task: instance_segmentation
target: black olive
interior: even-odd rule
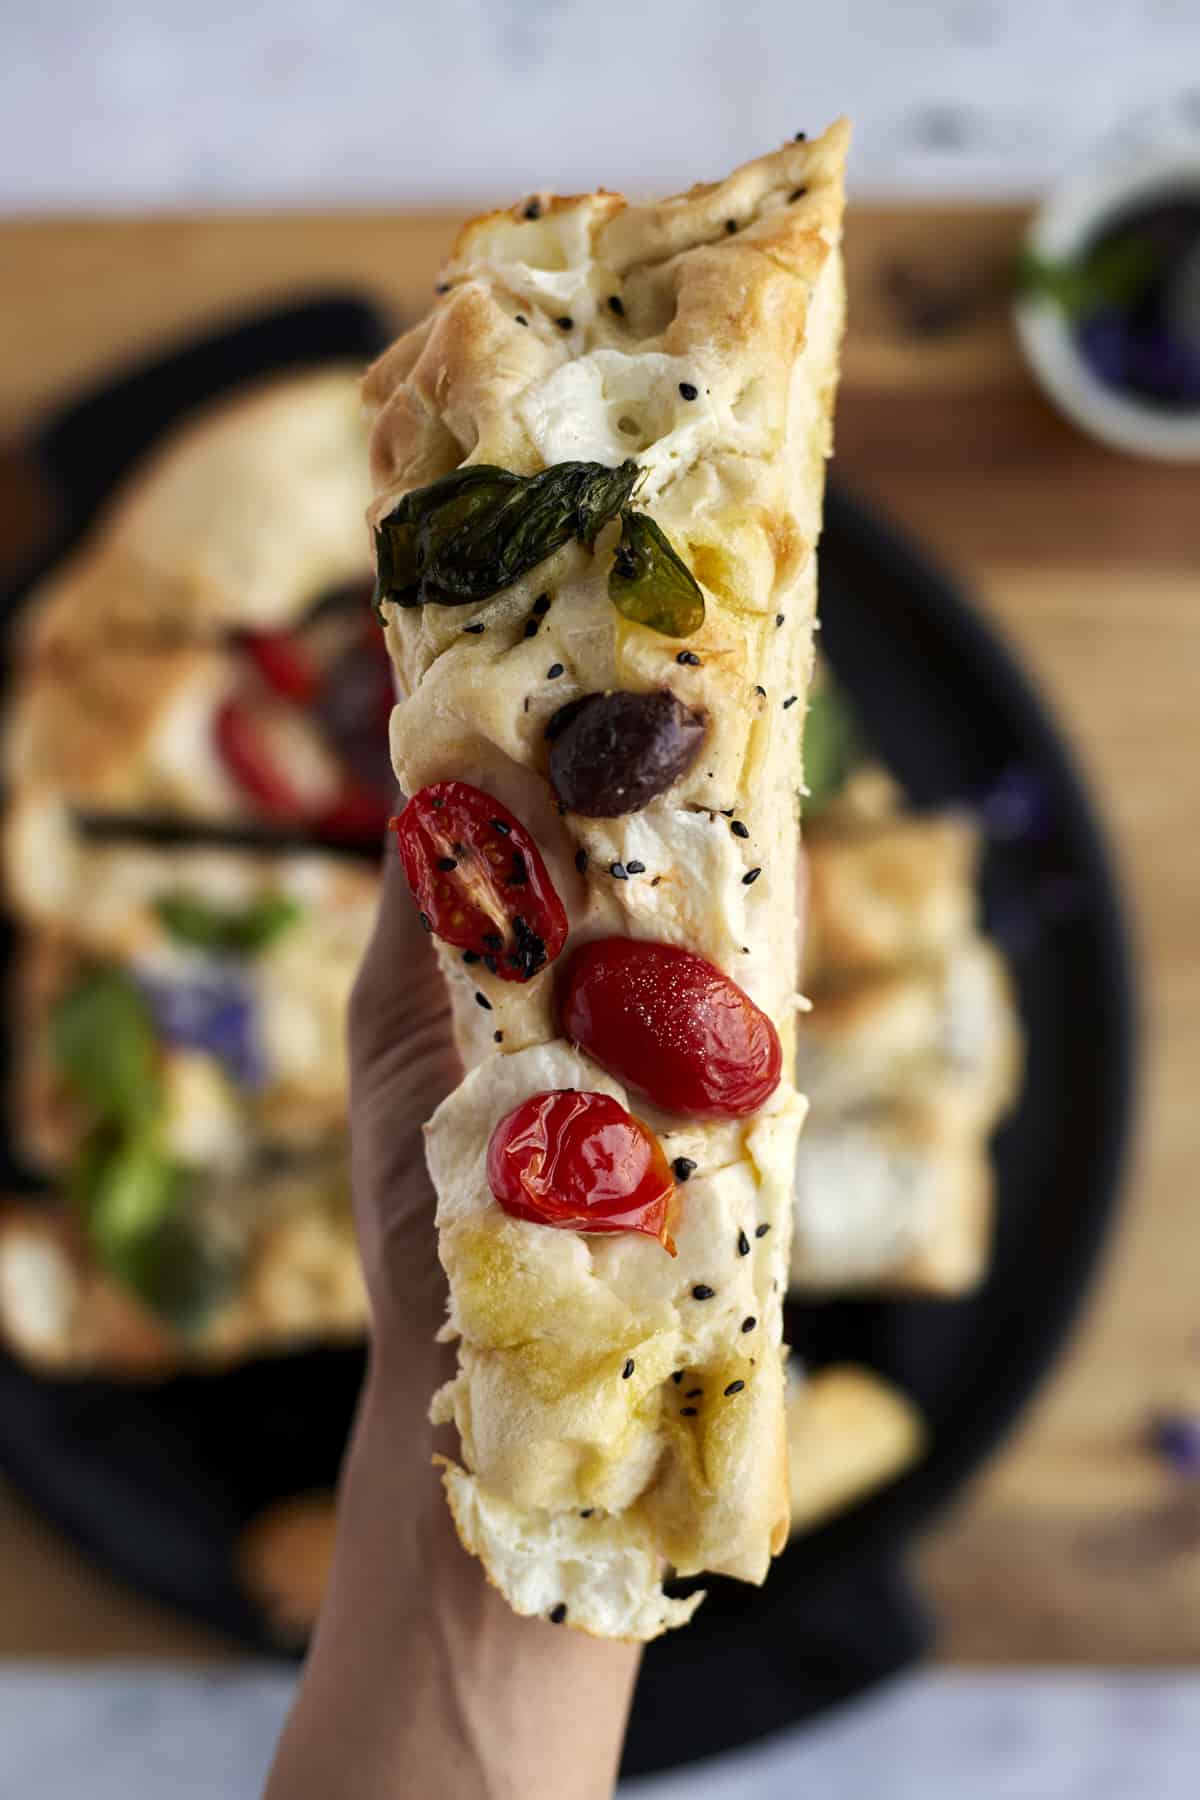
[[[699,752],[706,730],[705,720],[666,690],[648,693],[617,692],[588,695],[567,704],[552,717],[545,732],[552,745],[549,762],[550,779],[559,798],[568,809],[588,817],[616,817],[636,811],[672,786],[688,770]]]

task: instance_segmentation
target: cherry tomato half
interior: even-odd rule
[[[238,785],[267,817],[283,821],[302,821],[307,811],[303,798],[284,767],[274,754],[270,741],[260,729],[253,712],[236,700],[228,699],[219,707],[214,724],[214,736],[221,757]]]
[[[560,953],[567,936],[567,915],[531,835],[513,814],[485,792],[460,781],[441,781],[419,791],[392,823],[408,883],[432,933],[451,945],[476,954],[493,974],[511,982],[526,982]]]
[[[490,1141],[487,1160],[488,1184],[501,1207],[511,1215],[553,1227],[590,1233],[639,1232],[656,1238],[673,1256],[676,1250],[668,1232],[668,1211],[675,1185],[662,1148],[649,1129],[606,1094],[565,1089],[534,1094],[499,1121]]]
[[[562,1029],[606,1070],[665,1109],[697,1119],[737,1118],[754,1112],[778,1086],[782,1065],[781,1045],[773,1023],[735,982],[702,958],[680,947],[624,938],[607,938],[587,944],[574,953],[565,971],[560,1000]]]
[[[307,704],[315,699],[321,685],[320,672],[308,649],[296,638],[285,632],[258,632],[245,634],[241,641],[243,648],[265,682],[277,694],[299,704]]]

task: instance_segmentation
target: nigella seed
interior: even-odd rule
[[[775,616],[775,622],[776,628],[780,628],[783,624],[785,615],[782,613],[777,613]]]
[[[802,130],[795,133],[793,142],[805,142],[807,134]]]
[[[539,617],[543,616],[549,610],[551,603],[551,596],[547,593],[543,593],[536,598],[532,607],[533,614]]]
[[[477,635],[483,633],[486,628],[484,623],[480,622],[476,622],[463,627],[464,634],[471,635]]]
[[[428,933],[432,933],[433,929],[432,921],[426,913],[420,912],[418,916],[422,928]]]
[[[678,385],[678,390],[682,398],[686,401],[691,402],[698,398],[698,388],[693,384],[689,382],[680,382]]]
[[[766,688],[759,684],[756,684],[755,691],[760,697],[766,697]]]
[[[626,870],[629,875],[637,875],[645,872],[646,865],[639,860],[630,860],[626,865]]]
[[[725,230],[727,234],[735,234],[738,228],[736,220],[728,218],[725,222]]]
[[[556,323],[561,330],[568,331],[572,330],[574,326],[574,322],[572,317],[568,315],[562,315],[556,319]]]
[[[519,314],[515,316],[515,321],[519,326],[528,327],[528,319],[523,315]]]
[[[462,962],[469,965],[480,961],[480,957],[479,953],[469,949],[462,952]]]
[[[493,828],[507,836],[511,834],[511,825],[502,819],[494,818],[489,821]]]
[[[539,203],[536,199],[530,201],[525,207],[523,216],[527,220],[537,220],[541,215],[541,208]]]
[[[743,1390],[745,1386],[745,1381],[741,1379],[737,1379],[729,1384],[723,1391],[725,1397],[730,1397]]]
[[[548,667],[546,679],[553,680],[559,678],[564,672],[564,665],[557,662]]]
[[[686,1183],[698,1165],[693,1160],[682,1155],[674,1159],[671,1167],[677,1182]]]
[[[680,1417],[695,1417],[698,1413],[698,1409],[693,1406],[684,1406],[680,1411]]]
[[[678,1370],[672,1373],[672,1380],[676,1385],[680,1384],[683,1378],[684,1371]]]
[[[783,701],[783,709],[787,710],[797,703],[798,696],[793,694]]]
[[[574,858],[576,869],[581,874],[585,873],[588,867],[589,857],[586,849],[580,848],[576,853]]]
[[[613,861],[609,867],[609,873],[615,879],[620,880],[624,880],[628,879],[628,872],[625,866],[619,861]]]
[[[731,822],[730,828],[733,835],[743,840],[748,839],[750,835],[748,827],[741,821],[736,819]]]
[[[613,314],[619,317],[625,316],[625,307],[623,301],[619,295],[611,295],[608,300],[608,305]]]
[[[703,1388],[699,1386],[685,1392],[685,1398],[690,1399],[701,1397],[703,1393]]]
[[[755,1233],[755,1237],[759,1239],[763,1238],[769,1232],[770,1228],[769,1223],[764,1222],[757,1227]]]
[[[498,1044],[503,1042],[504,1034],[502,1030],[498,1029],[493,1033],[493,1041]]]
[[[635,1362],[633,1358],[628,1358],[625,1363],[622,1372],[622,1378],[627,1380],[633,1375],[635,1368]]]
[[[700,666],[701,660],[699,656],[694,652],[689,650],[685,650],[678,653],[676,659],[677,663],[684,666]]]
[[[739,1255],[744,1257],[750,1253],[751,1246],[744,1230],[740,1230],[738,1235],[737,1246]]]
[[[524,637],[528,639],[537,635],[539,625],[536,619],[531,618],[527,620],[524,629]]]
[[[754,867],[746,872],[742,879],[743,885],[752,885],[758,878],[762,872],[761,867]]]
[[[715,1291],[713,1288],[705,1284],[697,1284],[691,1290],[693,1299],[701,1301],[714,1297]]]
[[[476,1003],[484,1010],[493,1011],[491,1001],[481,992],[476,990],[475,997]]]
[[[807,187],[801,186],[792,191],[789,197],[789,204],[794,203],[805,196],[808,191]]]
[[[450,291],[450,283],[446,282],[439,282],[435,284],[434,292],[438,294],[444,294]]]
[[[567,1607],[565,1603],[559,1602],[551,1611],[548,1616],[551,1623],[560,1624],[565,1621],[567,1614]]]
[[[741,1326],[741,1332],[746,1333],[751,1331],[756,1327],[757,1321],[756,1316],[750,1315],[743,1320]]]
[[[503,939],[501,935],[493,932],[483,934],[482,941],[486,949],[493,951],[498,951],[502,949],[503,945]]]
[[[595,1509],[593,1508],[582,1509],[579,1516],[583,1519],[590,1518],[593,1514]]]
[[[499,967],[498,960],[496,956],[490,953],[485,953],[482,959],[484,965],[488,972],[494,975],[498,973]]]
[[[449,856],[444,856],[437,859],[436,868],[442,872],[450,872],[455,870],[458,866],[457,860],[453,857]]]

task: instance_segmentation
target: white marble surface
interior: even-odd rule
[[[1042,188],[1112,126],[1173,95],[1200,111],[1200,3],[1196,0],[841,0],[817,6],[789,0],[391,0],[252,0],[206,8],[189,0],[0,0],[0,208],[8,210],[246,204],[398,203],[507,197],[542,184],[568,191],[600,182],[636,190],[689,182],[846,110],[858,123],[852,175],[859,193],[1025,193]]]
[[[1200,1759],[1200,1674],[1179,1672],[1089,1674],[1047,1671],[980,1673],[937,1671],[911,1677],[806,1732],[789,1733],[743,1755],[695,1766],[681,1774],[626,1784],[622,1800],[889,1800],[1195,1800]],[[291,1677],[268,1669],[190,1673],[135,1667],[71,1671],[9,1668],[0,1675],[0,1800],[255,1800],[291,1693]]]

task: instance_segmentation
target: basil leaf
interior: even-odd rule
[[[1024,251],[1018,261],[1016,281],[1019,293],[1045,296],[1059,306],[1070,321],[1077,323],[1106,307],[1124,308],[1132,304],[1161,271],[1161,258],[1154,245],[1144,237],[1132,234],[1118,237],[1087,252],[1071,258],[1055,259],[1041,256],[1031,250]]]
[[[223,908],[185,891],[160,897],[155,906],[157,915],[170,934],[179,941],[198,948],[228,954],[253,955],[264,949],[301,916],[302,908],[294,900],[279,894],[266,895],[241,908]]]
[[[157,1113],[161,1104],[156,1037],[151,1013],[136,985],[118,969],[102,968],[88,973],[58,1001],[50,1020],[51,1052],[69,1086],[92,1110],[100,1122],[128,1124],[144,1123]]]
[[[150,1307],[184,1335],[195,1333],[232,1294],[244,1267],[245,1255],[217,1242],[211,1232],[204,1231],[185,1209],[177,1208],[167,1215],[140,1248],[130,1284]]]
[[[803,744],[804,781],[809,793],[802,798],[802,816],[811,819],[833,800],[865,752],[856,714],[842,691],[832,683],[825,682],[811,694],[804,725]]]
[[[610,598],[623,617],[671,637],[687,637],[699,629],[705,618],[705,604],[702,590],[663,532],[648,515],[626,510],[622,515],[622,531],[607,585]]]
[[[470,465],[404,497],[376,531],[376,607],[386,599],[408,608],[430,603],[460,605],[479,603],[512,584],[574,537],[590,550],[600,530],[626,506],[640,475],[635,461],[627,458],[617,469],[590,462],[563,462],[527,478],[492,465]]]

